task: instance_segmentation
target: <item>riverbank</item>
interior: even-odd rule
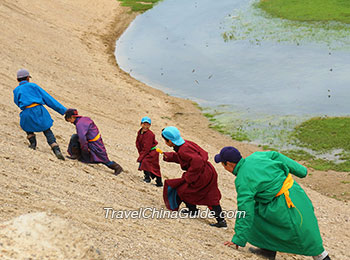
[[[327,1],[321,0],[311,0],[307,1],[299,0],[290,1],[278,0],[260,0],[258,6],[264,10],[272,16],[295,21],[318,22],[326,22],[333,21],[345,23],[350,24],[350,19],[349,15],[350,13],[350,7],[348,2],[340,0]]]
[[[164,207],[161,190],[154,186],[142,183],[142,174],[137,171],[135,140],[140,118],[147,114],[153,121],[152,129],[156,135],[161,149],[170,151],[162,142],[159,133],[164,126],[175,125],[181,130],[185,139],[193,140],[209,152],[211,163],[215,154],[224,145],[235,145],[247,156],[258,149],[254,146],[233,141],[208,128],[208,122],[190,101],[172,97],[136,81],[116,66],[113,52],[115,40],[135,17],[127,8],[120,7],[118,2],[110,0],[88,2],[81,0],[45,1],[41,0],[16,2],[5,0],[0,4],[0,21],[4,29],[0,36],[0,43],[4,54],[0,62],[3,69],[0,73],[1,84],[0,113],[3,122],[0,126],[0,226],[7,229],[0,229],[0,259],[21,259],[31,257],[35,259],[82,259],[87,259],[86,255],[94,255],[93,259],[149,259],[166,259],[171,255],[173,259],[242,259],[246,258],[255,259],[245,248],[238,251],[223,246],[222,242],[232,239],[234,220],[228,220],[229,230],[209,229],[207,219],[164,219],[106,220],[103,207],[112,207],[116,209],[137,209],[141,207]],[[99,127],[110,158],[120,163],[127,171],[115,178],[109,169],[101,165],[87,165],[73,161],[59,161],[53,156],[42,135],[38,134],[38,151],[28,150],[26,137],[19,126],[18,109],[13,102],[12,91],[16,85],[15,74],[20,67],[25,67],[32,73],[32,80],[41,86],[66,106],[78,108],[80,114],[91,117]],[[326,197],[303,185],[314,204],[326,248],[336,259],[349,258],[347,243],[350,230],[348,219],[350,212],[347,203]],[[52,245],[50,252],[37,250],[30,245],[22,247],[27,240],[33,238],[34,233],[20,227],[29,223],[15,220],[14,224],[22,236],[13,231],[13,222],[3,223],[25,214],[45,211],[47,214],[24,219],[37,219],[44,226],[54,223],[54,230],[46,229],[40,230],[44,234],[51,232],[52,236],[35,237],[36,241],[47,239],[43,245]],[[236,209],[233,175],[225,172],[220,165],[215,165],[219,176],[219,186],[223,197],[221,202],[224,209]],[[62,116],[50,111],[55,121],[53,130],[63,151],[67,148],[70,136],[75,130],[73,126],[63,120]],[[173,178],[182,174],[177,165],[161,163],[164,178]],[[306,257],[281,254],[278,259],[307,259]],[[322,176],[323,183],[329,186],[331,182],[325,180],[322,172],[312,172],[312,176]],[[69,248],[74,254],[59,254]],[[330,178],[335,181],[337,175],[329,171]],[[73,236],[69,229],[82,236]]]

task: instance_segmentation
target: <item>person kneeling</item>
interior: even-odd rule
[[[78,115],[78,111],[75,109],[68,109],[65,114],[65,120],[75,125],[77,133],[72,135],[68,148],[68,152],[70,156],[69,159],[76,159],[85,163],[102,163],[109,168],[114,170],[114,175],[120,174],[123,170],[121,166],[117,163],[109,160],[104,144],[98,129],[94,122],[89,117],[85,117]]]

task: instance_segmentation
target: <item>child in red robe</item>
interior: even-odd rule
[[[222,209],[220,205],[221,194],[218,188],[217,177],[216,171],[212,164],[208,161],[208,153],[195,143],[182,138],[179,131],[176,127],[170,126],[162,130],[162,136],[168,146],[173,147],[175,152],[163,152],[163,161],[172,162],[180,164],[182,170],[185,171],[180,178],[166,180],[164,184],[163,195],[166,207],[171,210],[178,210],[181,202],[185,203],[188,209],[187,213],[195,216],[198,212],[196,205],[206,205],[212,211],[214,211],[217,222],[209,225],[220,228],[226,228],[227,226],[226,222],[222,213]]]
[[[161,177],[160,167],[159,162],[159,155],[156,151],[156,146],[158,143],[155,139],[155,135],[150,129],[151,123],[151,119],[148,117],[143,117],[141,120],[141,128],[138,132],[136,142],[136,146],[138,150],[139,156],[137,160],[139,163],[139,170],[144,172],[144,180],[146,183],[150,183],[152,179],[156,178],[156,187],[162,187],[163,185]]]

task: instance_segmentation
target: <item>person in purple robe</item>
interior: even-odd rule
[[[65,113],[65,120],[75,125],[77,133],[72,135],[67,152],[71,156],[67,158],[76,159],[82,162],[87,163],[102,163],[109,168],[114,170],[114,175],[120,174],[123,170],[121,166],[117,163],[109,160],[102,138],[98,129],[92,119],[78,115],[78,111],[75,109],[68,109]]]

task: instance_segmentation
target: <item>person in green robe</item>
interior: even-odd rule
[[[215,157],[215,162],[222,164],[225,169],[236,176],[235,183],[237,198],[238,211],[245,212],[244,217],[236,219],[234,236],[230,242],[225,242],[226,246],[244,247],[247,242],[259,248],[249,248],[250,251],[269,259],[275,259],[277,251],[302,255],[311,256],[316,260],[330,260],[328,253],[324,248],[313,206],[305,191],[293,180],[292,175],[302,178],[307,175],[307,169],[295,161],[275,151],[255,152],[244,159],[235,147],[224,147]]]

